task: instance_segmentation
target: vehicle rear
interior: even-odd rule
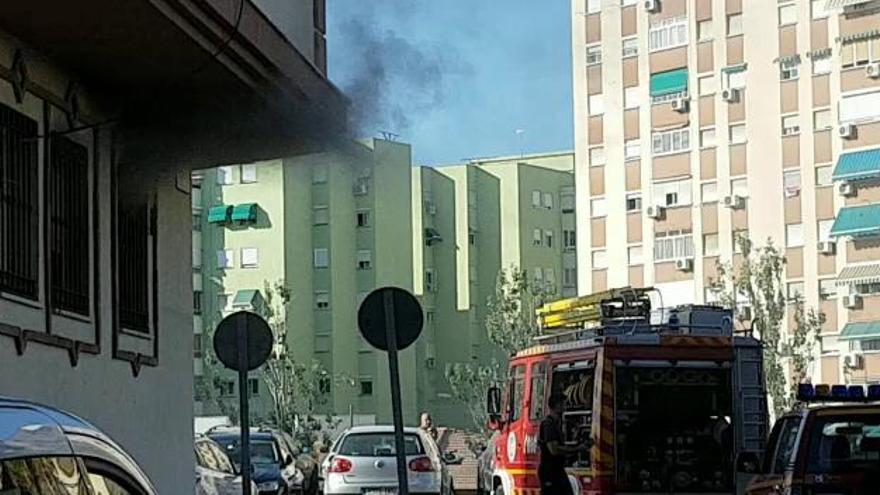
[[[328,495],[357,494],[381,495],[398,493],[397,465],[394,432],[392,427],[369,427],[367,428],[353,428],[345,432],[337,442],[325,461],[324,493]],[[407,428],[404,433],[404,438],[409,494],[438,494],[445,493],[443,483],[443,468],[439,454],[432,442],[425,438],[415,429]]]

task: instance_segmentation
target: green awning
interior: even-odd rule
[[[263,300],[262,296],[259,290],[255,289],[244,289],[236,292],[231,305],[234,308],[244,308],[259,309]]]
[[[674,93],[686,92],[688,88],[688,71],[686,68],[653,74],[650,79],[650,93],[652,97],[661,96]]]
[[[229,221],[232,207],[227,205],[217,205],[209,208],[208,213],[208,223],[225,223]]]
[[[839,339],[842,340],[859,340],[880,338],[880,321],[870,321],[868,322],[859,322],[847,323],[841,332]]]
[[[880,203],[860,206],[843,207],[838,213],[830,232],[830,237],[867,237],[880,235]]]
[[[844,153],[840,155],[832,176],[833,181],[859,180],[876,178],[880,177],[880,148]]]
[[[725,67],[721,69],[723,73],[728,73],[726,74],[744,72],[747,68],[747,64],[744,63]]]
[[[233,206],[231,217],[233,221],[242,222],[256,222],[258,205],[255,203],[246,203]]]

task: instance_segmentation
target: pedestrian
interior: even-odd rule
[[[427,411],[423,411],[420,416],[420,423],[419,428],[427,433],[436,441],[438,438],[438,431],[436,427],[433,422],[431,415]]]
[[[566,457],[588,451],[592,444],[592,440],[588,439],[581,445],[565,445],[562,424],[562,417],[565,407],[565,397],[560,394],[552,394],[548,401],[549,414],[541,423],[538,441],[540,452],[540,460],[538,472],[542,495],[572,495],[572,489],[565,469],[566,465]]]

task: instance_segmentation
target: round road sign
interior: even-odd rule
[[[375,290],[368,295],[362,303],[358,312],[358,323],[361,334],[372,346],[378,349],[387,351],[387,325],[389,320],[386,316],[386,307],[391,308],[396,337],[397,349],[401,350],[411,345],[421,333],[423,325],[423,315],[421,306],[415,296],[403,289],[396,287],[383,287]]]
[[[271,352],[273,345],[273,335],[266,321],[257,314],[246,311],[239,311],[224,318],[218,326],[213,339],[214,350],[221,362],[228,368],[239,371],[239,357],[242,342],[239,338],[239,331],[243,331],[245,335],[243,341],[246,353],[248,370],[253,370],[265,363]]]

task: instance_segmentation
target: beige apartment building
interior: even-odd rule
[[[880,122],[880,1],[856,0],[572,0],[577,211],[578,285],[580,293],[627,285],[653,285],[661,290],[665,305],[712,301],[706,285],[716,273],[716,262],[736,260],[736,237],[745,234],[760,245],[769,238],[786,252],[788,295],[802,294],[807,305],[821,309],[827,318],[813,381],[880,382]]]

